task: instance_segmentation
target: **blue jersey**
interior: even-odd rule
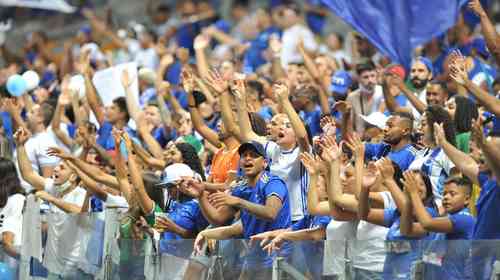
[[[288,192],[285,182],[280,178],[271,174],[266,171],[260,177],[255,187],[244,185],[237,186],[232,192],[233,196],[239,197],[255,204],[265,205],[267,198],[275,196],[281,200],[282,206],[277,216],[274,220],[270,221],[259,218],[251,213],[244,209],[241,210],[241,220],[243,227],[243,237],[247,239],[256,234],[272,230],[288,228],[291,226],[291,221],[290,206]]]
[[[261,66],[267,62],[263,56],[263,53],[268,47],[269,40],[271,35],[275,34],[281,37],[281,33],[279,29],[275,27],[271,26],[257,35],[257,37],[249,42],[251,47],[245,52],[243,59],[243,66],[244,72],[249,74],[254,72]]]
[[[389,157],[389,159],[398,165],[402,171],[406,171],[415,158],[417,152],[416,148],[409,144],[408,144],[401,149],[396,151],[392,149],[390,145],[385,143],[379,143],[375,144],[369,143],[365,143],[365,159],[368,161],[372,161],[377,160],[383,157]]]
[[[435,240],[430,241],[426,244],[426,249],[424,253],[423,259],[426,265],[426,274],[424,279],[438,279],[439,276],[445,279],[470,279],[472,275],[471,259],[470,256],[471,242],[469,241],[472,237],[475,219],[470,213],[467,207],[458,212],[448,215],[453,227],[453,232],[445,234],[443,233],[436,234]]]
[[[315,136],[320,135],[322,131],[320,126],[320,122],[321,116],[322,114],[320,106],[316,106],[313,111],[309,112],[305,111],[301,111],[299,115],[303,119],[304,123],[308,126],[310,130],[311,136]]]
[[[304,260],[310,273],[313,276],[312,279],[320,279],[322,275],[323,255],[325,245],[323,241],[306,241],[301,243],[297,242],[294,243],[294,246],[301,245],[300,247],[294,249],[299,249],[303,252]],[[326,229],[332,218],[328,216],[319,216],[305,215],[303,218],[292,225],[292,230],[295,231],[304,229],[321,228]],[[300,263],[295,266],[300,268]]]
[[[291,227],[291,215],[288,191],[285,182],[280,178],[273,175],[266,171],[260,177],[255,187],[244,185],[237,186],[232,192],[232,195],[256,204],[265,205],[267,198],[274,196],[280,199],[282,203],[282,207],[275,219],[271,221],[262,219],[256,216],[244,209],[240,209],[240,217],[243,228],[243,238],[247,239],[256,234],[279,229],[285,229]],[[271,267],[273,258],[276,256],[276,253],[270,256],[260,248],[259,244],[254,244],[250,249],[245,259],[245,263],[250,266],[261,265],[265,267]],[[285,255],[289,253],[289,248],[283,248],[277,253],[280,255]]]
[[[486,172],[480,172],[478,176],[478,180],[481,186],[481,192],[476,204],[477,212],[477,220],[474,228],[473,239],[500,239],[500,208],[498,207],[500,204],[500,196],[499,187],[496,180],[491,179]]]
[[[400,212],[396,209],[384,209],[384,225],[389,228],[386,239],[387,254],[384,264],[383,274],[385,279],[410,279],[412,268],[416,260],[420,259],[421,253],[421,249],[418,242],[420,240],[432,239],[433,235],[432,233],[420,238],[411,238],[402,235],[400,231]],[[425,208],[431,216],[436,217],[438,213],[435,209],[429,208]]]
[[[98,137],[97,138],[97,143],[107,151],[116,149],[115,148],[115,142],[113,137],[112,134],[113,125],[109,122],[105,121],[101,126],[97,132]],[[136,132],[129,127],[127,125],[124,130],[129,134],[130,138],[136,138]]]
[[[10,141],[14,140],[13,139],[13,129],[12,120],[9,113],[4,111],[2,111],[1,113],[0,111],[0,116],[2,120],[3,124],[3,129],[4,127],[5,134]]]
[[[306,21],[309,27],[313,33],[317,34],[321,34],[325,25],[326,21],[326,17],[317,13],[313,12],[307,12],[306,15]],[[325,7],[321,0],[311,0],[307,1],[307,3],[315,8],[322,8],[326,9],[326,5]]]
[[[192,199],[184,202],[179,202],[173,201],[167,211],[168,218],[169,218],[177,225],[186,230],[196,234],[208,226],[208,222],[203,215],[199,206],[199,201]],[[161,237],[160,246],[160,252],[166,252],[182,257],[189,257],[192,248],[187,249],[185,248],[193,245],[189,242],[180,241],[178,242],[172,242],[172,240],[182,240],[182,237],[172,232],[164,232]]]

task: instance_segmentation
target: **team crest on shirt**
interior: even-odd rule
[[[269,182],[270,178],[268,174],[266,173],[264,173],[261,177],[261,179],[260,177],[261,182],[265,184]]]

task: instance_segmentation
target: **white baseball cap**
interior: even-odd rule
[[[363,115],[361,115],[361,118],[367,123],[378,128],[383,130],[385,128],[386,124],[387,121],[389,117],[385,116],[383,113],[379,112],[373,112],[367,116]]]
[[[166,167],[163,172],[161,182],[159,185],[162,186],[168,185],[180,180],[184,177],[195,177],[196,173],[187,165],[182,163],[175,163]]]

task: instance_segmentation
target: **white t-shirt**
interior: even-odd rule
[[[295,25],[283,31],[282,39],[282,43],[281,58],[282,67],[286,69],[289,63],[298,62],[303,62],[303,58],[301,54],[297,51],[297,46],[301,37],[303,40],[305,48],[310,51],[314,51],[317,49],[318,45],[311,30],[305,26],[301,24],[295,24]]]
[[[417,124],[420,122],[421,116],[421,115],[415,107],[408,101],[408,105],[410,106],[412,110],[412,114],[414,118],[415,123]],[[417,98],[425,105],[427,105],[426,94],[427,90],[425,87],[420,93],[416,92]]]
[[[159,58],[154,48],[144,49],[141,48],[136,52],[134,60],[140,68],[141,67],[145,67],[154,70],[156,69],[159,63]]]
[[[378,272],[382,272],[385,260],[386,253],[385,252],[385,239],[389,228],[369,223],[368,221],[360,220],[357,227],[355,244],[353,250],[353,266],[360,269]],[[390,192],[380,192],[384,200],[384,209],[391,209],[396,207],[395,203],[391,196]]]
[[[352,255],[353,239],[356,235],[356,229],[357,221],[336,221],[332,219],[326,229],[326,237],[324,254],[323,275],[335,275],[339,276],[339,279],[345,279],[345,260]],[[348,243],[346,256],[346,241]]]
[[[432,185],[434,198],[437,205],[440,206],[442,205],[443,193],[444,182],[450,175],[451,170],[456,166],[447,156],[441,148],[431,149],[427,148],[422,150],[418,152],[414,160],[410,165],[409,170],[420,170],[426,174],[429,178]]]
[[[128,209],[129,207],[129,205],[127,201],[124,196],[119,196],[113,195],[108,193],[106,199],[107,200],[103,202],[105,208],[121,208]]]
[[[284,180],[287,186],[290,198],[291,216],[292,221],[296,221],[302,219],[307,210],[307,193],[309,177],[305,168],[302,164],[299,157],[300,155],[300,148],[297,146],[293,149],[289,151],[283,151],[277,143],[270,141],[265,144],[265,149],[267,157],[270,161],[270,169],[272,174],[278,176]]]
[[[84,230],[81,226],[80,215],[73,214],[69,214],[60,209],[56,206],[51,204],[48,215],[48,235],[43,264],[50,272],[61,275],[65,275],[65,272],[74,268],[78,263],[80,259],[81,249],[82,234],[84,234]],[[83,188],[77,187],[65,195],[61,198],[66,202],[82,206],[85,198],[86,192]],[[46,179],[45,190],[50,194],[56,196],[58,195],[52,179]]]
[[[47,155],[48,148],[58,146],[53,136],[48,132],[43,132],[41,133],[35,134],[26,142],[24,146],[26,150],[28,158],[35,173],[42,175],[41,174],[41,167],[47,167],[55,166],[60,162],[59,158]],[[15,156],[15,162],[18,172],[19,177],[21,181],[21,184],[28,194],[33,188],[30,184],[23,180],[21,175],[19,172],[19,168],[17,158],[17,150]]]
[[[25,196],[21,194],[14,194],[8,198],[6,205],[0,209],[0,236],[5,232],[10,232],[14,234],[14,246],[20,246],[22,243],[22,229],[23,211],[25,200]]]

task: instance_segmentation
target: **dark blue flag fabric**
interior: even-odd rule
[[[469,0],[321,0],[324,4],[347,23],[364,36],[382,52],[396,62],[408,67],[411,62],[412,53],[414,48],[429,41],[433,38],[441,34],[454,25],[458,17],[461,7]]]

